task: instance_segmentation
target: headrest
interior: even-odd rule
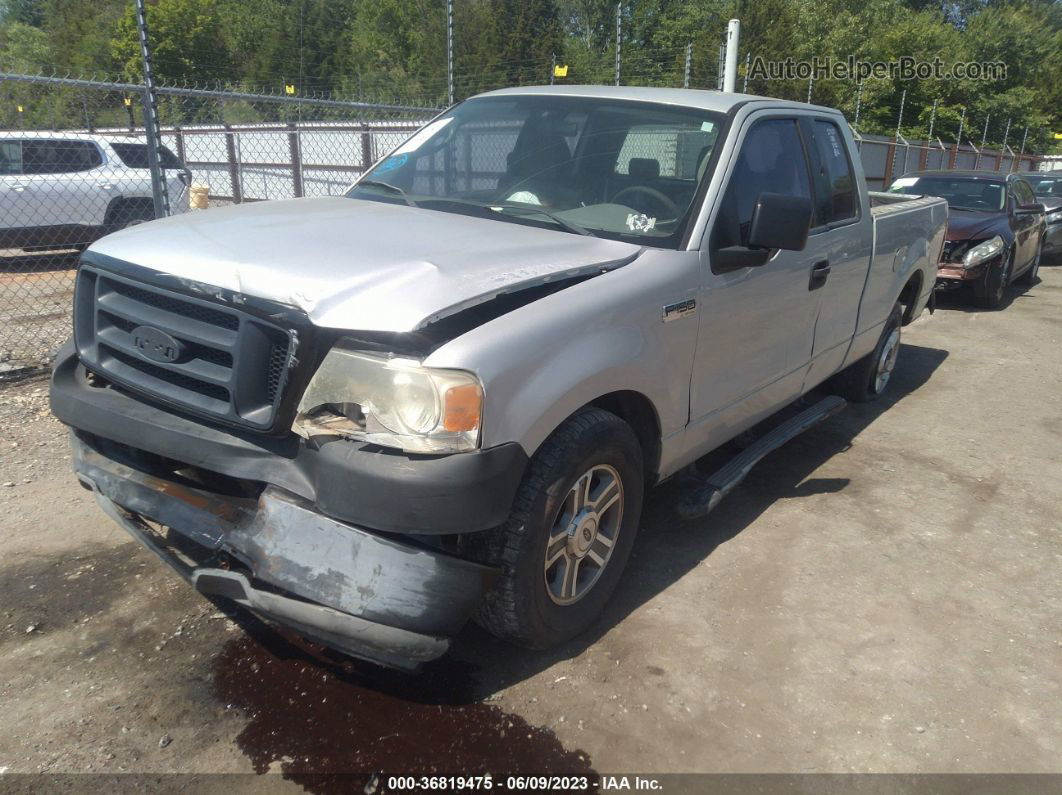
[[[629,162],[628,171],[629,175],[633,181],[642,182],[649,182],[658,179],[660,174],[660,164],[658,160],[649,158],[631,158]]]

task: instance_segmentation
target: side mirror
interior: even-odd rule
[[[812,216],[812,203],[809,198],[772,193],[761,193],[753,212],[748,241],[750,247],[799,251],[805,248]]]
[[[761,266],[769,260],[774,249],[799,251],[805,248],[811,222],[813,208],[810,198],[765,192],[760,194],[754,208],[749,229],[747,246],[734,246],[718,250],[715,255],[716,267],[722,271]]]
[[[1016,212],[1020,214],[1037,214],[1046,212],[1046,208],[1044,204],[1040,203],[1032,203],[1034,204],[1023,205],[1018,208]]]

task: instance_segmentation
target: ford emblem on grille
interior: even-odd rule
[[[182,353],[182,346],[180,342],[166,332],[150,326],[140,325],[131,331],[133,342],[138,351],[147,358],[158,362],[169,363],[177,361]]]

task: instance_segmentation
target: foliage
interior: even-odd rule
[[[810,87],[813,102],[841,108],[852,119],[859,96],[859,129],[865,133],[892,133],[899,124],[907,138],[925,138],[932,115],[934,134],[953,141],[965,109],[963,138],[979,140],[989,119],[988,142],[1000,144],[1011,119],[1008,142],[1015,146],[1026,126],[1031,129],[1029,146],[1046,146],[1062,127],[1062,3],[1038,0],[625,0],[620,6],[623,83],[682,86],[687,46],[692,50],[691,87],[715,88],[718,56],[728,18],[742,19],[741,63],[746,53],[769,60],[826,58],[889,62],[906,55],[924,61],[939,57],[947,66],[960,61],[1001,61],[1008,67],[1002,80],[869,79],[859,88],[854,80],[820,79]],[[162,80],[281,92],[290,83],[299,94],[334,93],[366,99],[439,105],[447,100],[446,0],[156,0],[148,9],[156,72]],[[611,83],[614,78],[617,10],[615,0],[455,0],[454,79],[457,98],[500,86],[547,82],[553,58],[569,67],[567,83]],[[0,67],[13,71],[53,71],[139,80],[142,69],[132,0],[0,0]],[[749,80],[749,92],[802,100],[808,97],[808,80]],[[254,112],[233,107],[233,117],[254,117]]]

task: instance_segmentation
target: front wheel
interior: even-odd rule
[[[903,309],[901,303],[896,303],[886,322],[878,342],[873,352],[848,367],[833,377],[831,385],[835,392],[853,402],[871,402],[884,393],[890,381],[897,362],[900,349]]]
[[[480,556],[502,568],[502,575],[486,595],[476,620],[496,636],[532,648],[547,648],[563,642],[586,630],[604,609],[627,562],[638,526],[644,490],[643,462],[640,445],[631,427],[611,412],[591,407],[582,409],[560,426],[536,452],[517,494],[512,515],[506,525],[480,538]]]
[[[1030,286],[1035,284],[1037,280],[1039,267],[1042,255],[1043,239],[1041,238],[1038,244],[1035,256],[1031,265],[1015,282],[1026,286]]]
[[[1014,261],[1014,251],[1012,247],[1003,259],[1002,263],[998,266],[986,268],[984,276],[973,284],[975,303],[982,308],[991,309],[999,308],[1003,300],[1005,288],[1008,284]]]

